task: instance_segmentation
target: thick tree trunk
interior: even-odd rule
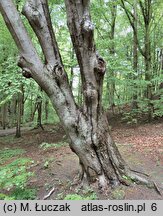
[[[102,111],[98,113],[98,119],[96,123],[97,127],[95,131],[93,127],[92,120],[88,118],[88,116],[79,110],[77,110],[76,119],[74,123],[70,125],[71,129],[66,127],[64,127],[67,134],[70,140],[70,147],[75,154],[79,157],[79,162],[81,166],[81,180],[87,179],[89,183],[93,182],[98,180],[100,187],[105,188],[110,184],[115,186],[121,183],[126,183],[122,176],[131,176],[130,170],[125,162],[122,158],[119,151],[114,142],[110,134],[109,125],[108,126],[107,116]],[[53,104],[54,98],[51,98]]]
[[[99,56],[96,51],[93,36],[93,31],[94,27],[90,20],[89,7],[89,0],[79,0],[75,1],[69,0],[65,0],[68,25],[72,41],[79,65],[80,69],[83,95],[83,106],[79,108],[76,104],[69,84],[67,75],[64,69],[50,18],[47,0],[27,0],[23,12],[29,21],[40,42],[45,59],[45,64],[42,63],[35,49],[11,0],[0,0],[0,7],[2,14],[11,33],[19,49],[21,57],[18,65],[23,69],[25,77],[32,77],[48,95],[59,117],[70,140],[70,147],[78,155],[82,170],[82,177],[86,177],[89,182],[95,181],[99,182],[100,187],[105,188],[109,183],[116,185],[121,182],[124,184],[123,175],[129,176],[133,179],[141,179],[134,174],[131,173],[121,156],[114,142],[111,138],[106,115],[102,112],[102,92],[103,80],[105,72],[106,64],[102,57]]]
[[[78,124],[80,125],[76,133],[76,137],[71,138],[72,142],[70,146],[77,155],[78,155],[82,169],[82,173],[81,177],[84,178],[84,173],[90,183],[98,179],[100,187],[104,187],[109,184],[116,185],[123,182],[123,175],[127,175],[128,169],[126,164],[122,158],[117,148],[110,135],[110,133],[107,120],[106,115],[101,113],[98,120],[97,124],[97,128],[96,132],[92,135],[92,127],[88,121],[84,121],[79,118]]]

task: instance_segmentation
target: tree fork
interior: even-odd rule
[[[101,188],[106,188],[109,184],[116,185],[120,183],[124,183],[123,176],[127,176],[144,183],[148,184],[148,181],[138,176],[130,170],[122,158],[119,151],[111,137],[106,116],[103,112],[101,103],[103,79],[105,72],[105,62],[102,58],[98,56],[95,47],[93,33],[93,25],[91,22],[89,11],[89,0],[77,1],[65,0],[69,28],[74,48],[80,68],[84,100],[82,109],[79,109],[75,102],[62,61],[50,20],[50,15],[48,11],[48,5],[47,0],[28,0],[24,9],[25,14],[38,38],[45,58],[45,63],[42,62],[37,53],[14,5],[12,0],[0,0],[0,9],[7,25],[19,49],[21,58],[18,64],[26,71],[30,71],[32,77],[48,95],[63,125],[67,135],[70,139],[70,146],[77,155],[83,170],[81,177],[85,176],[89,182],[98,181]],[[48,38],[50,42],[48,44],[45,38]],[[39,12],[42,16],[38,19]],[[35,18],[38,21],[36,25]]]

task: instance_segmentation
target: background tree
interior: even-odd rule
[[[139,68],[138,65],[140,58],[138,58],[138,53],[136,54],[137,47],[140,53],[143,58],[144,62],[143,66],[144,70],[144,74],[141,78],[145,81],[144,84],[143,91],[144,97],[141,93],[140,96],[144,98],[143,101],[144,105],[146,105],[146,113],[148,113],[148,121],[151,121],[153,117],[153,103],[152,99],[154,94],[155,94],[155,82],[153,82],[153,79],[155,75],[155,71],[153,67],[152,55],[154,54],[155,55],[156,50],[153,46],[154,45],[155,41],[152,41],[152,37],[154,33],[152,29],[155,29],[155,25],[156,25],[154,21],[156,17],[156,14],[154,13],[155,9],[154,9],[156,5],[160,5],[160,2],[146,1],[127,1],[121,0],[121,5],[125,12],[128,18],[130,24],[133,30],[134,38],[134,46],[133,53],[134,71],[138,72]],[[158,21],[159,22],[160,22],[162,15],[161,16]],[[139,75],[136,72],[137,76]],[[137,101],[138,102],[139,98]]]

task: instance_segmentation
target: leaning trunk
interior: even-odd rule
[[[45,65],[40,59],[31,41],[11,0],[0,0],[0,9],[8,27],[19,49],[21,57],[20,56],[19,65],[23,70],[23,75],[28,78],[32,77],[48,95],[59,117],[70,140],[70,147],[77,155],[82,168],[81,178],[85,177],[89,182],[98,181],[100,186],[104,189],[109,183],[116,185],[121,182],[124,183],[123,175],[129,176],[133,179],[140,179],[134,174],[132,174],[123,160],[116,146],[111,137],[106,116],[103,112],[102,103],[102,92],[103,82],[106,66],[104,59],[96,52],[93,33],[94,27],[91,21],[89,11],[89,0],[77,1],[65,0],[66,6],[68,25],[75,53],[80,67],[82,95],[83,100],[80,108],[76,105],[61,58],[50,18],[47,0],[27,0],[23,12],[35,32],[41,46],[45,59]]]
[[[81,179],[86,178],[88,182],[92,182],[98,180],[101,187],[107,186],[108,183],[111,183],[112,185],[116,185],[124,182],[123,177],[124,175],[128,175],[129,170],[126,164],[122,158],[117,147],[116,146],[110,134],[109,126],[108,125],[107,116],[101,110],[101,113],[98,113],[98,118],[96,122],[93,123],[97,125],[97,127],[95,131],[92,124],[93,119],[89,119],[84,113],[77,109],[76,121],[67,127],[64,123],[66,133],[70,140],[70,147],[76,154],[79,158],[79,162],[81,166],[81,176],[80,174]],[[52,103],[54,106],[53,99],[52,99]]]

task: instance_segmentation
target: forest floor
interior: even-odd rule
[[[75,176],[78,174],[78,160],[74,153],[69,149],[63,129],[58,125],[44,125],[45,130],[37,129],[24,131],[21,138],[16,138],[9,133],[7,136],[0,137],[0,154],[7,150],[12,150],[23,149],[22,154],[11,157],[4,161],[0,161],[1,168],[18,158],[28,158],[32,159],[32,163],[27,170],[33,173],[33,175],[29,177],[26,187],[29,188],[37,189],[37,193],[35,199],[42,199],[46,195],[54,188],[54,192],[49,199],[63,199],[68,194],[78,194],[84,197],[92,197],[100,199],[163,199],[154,189],[150,189],[145,186],[133,184],[129,187],[121,186],[111,191],[106,195],[99,193],[96,189],[94,193],[90,187],[81,187],[78,185],[74,186],[73,184]],[[163,123],[157,123],[155,124],[147,124],[134,127],[124,126],[126,125],[113,126],[111,130],[112,131],[112,135],[121,153],[132,169],[140,171],[149,174],[154,181],[163,189]],[[3,188],[0,193],[9,194],[10,190],[6,190]],[[0,136],[4,132],[0,131]]]

